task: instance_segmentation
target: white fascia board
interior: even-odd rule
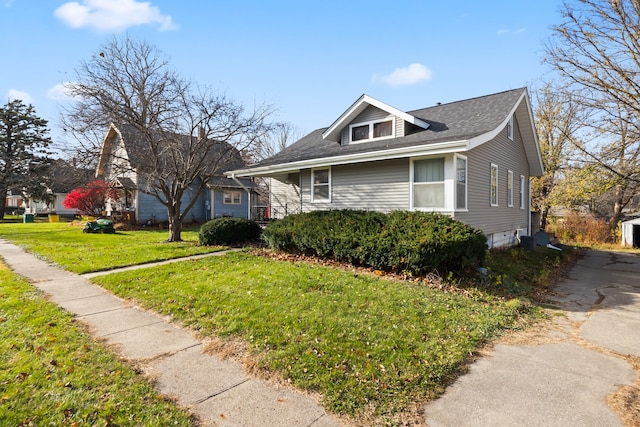
[[[322,134],[323,139],[338,140],[339,138],[339,133],[344,126],[351,121],[369,105],[376,107],[424,129],[429,128],[429,123],[426,122],[411,115],[401,111],[365,94],[364,94],[351,106],[328,128]]]
[[[463,152],[469,149],[467,140],[434,144],[430,144],[419,146],[406,147],[395,149],[341,156],[314,159],[277,165],[243,169],[225,172],[225,175],[232,178],[239,176],[268,176],[280,173],[295,172],[302,169],[347,164],[359,163],[418,156],[437,155],[458,152]]]

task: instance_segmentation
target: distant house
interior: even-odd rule
[[[117,201],[110,201],[105,208],[107,215],[118,221],[124,221],[141,224],[149,224],[168,221],[168,209],[155,197],[144,190],[149,187],[137,171],[151,155],[142,140],[137,129],[130,125],[118,126],[111,124],[103,141],[95,177],[106,181],[120,193]],[[229,216],[249,218],[253,186],[250,179],[234,179],[226,177],[221,170],[219,175],[206,184],[209,190],[197,196],[193,185],[186,193],[182,200],[183,207],[195,197],[199,198],[188,214],[186,222],[202,222],[218,217]],[[224,168],[235,168],[245,165],[239,152],[227,145],[224,156],[231,156],[223,162]],[[185,139],[191,136],[180,136]]]
[[[434,211],[449,215],[481,230],[487,235],[490,248],[514,244],[519,235],[531,235],[530,194],[529,183],[530,177],[544,174],[528,91],[524,87],[486,96],[405,112],[365,95],[361,96],[328,127],[314,131],[272,157],[247,168],[240,168],[226,172],[229,177],[264,177],[270,180],[270,210],[272,217],[281,217],[292,212],[349,208],[380,211],[407,210]]]
[[[26,213],[38,214],[76,215],[80,213],[78,210],[66,208],[63,203],[68,193],[74,189],[83,186],[93,179],[94,171],[89,169],[76,167],[73,161],[69,161],[61,159],[57,159],[52,162],[48,175],[45,179],[47,188],[48,200],[39,200],[31,196],[27,196],[23,204]]]

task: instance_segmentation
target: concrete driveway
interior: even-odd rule
[[[543,328],[508,337],[494,346],[490,353],[472,365],[468,373],[452,384],[441,398],[427,405],[424,410],[424,419],[429,427],[446,426],[625,426],[638,425],[640,409],[640,320],[640,253],[589,251],[572,270],[569,276],[555,287],[557,294],[552,301],[559,309],[550,310],[553,319]]]

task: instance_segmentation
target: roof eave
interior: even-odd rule
[[[295,172],[304,169],[331,166],[345,164],[359,163],[410,157],[444,154],[454,152],[458,152],[467,151],[469,142],[468,140],[461,140],[459,141],[451,141],[442,143],[430,144],[393,149],[339,156],[326,157],[274,165],[228,171],[224,174],[229,177],[245,177],[243,176],[264,177],[278,174]]]

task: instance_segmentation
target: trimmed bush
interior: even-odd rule
[[[387,214],[377,212],[346,210],[333,211],[321,211],[291,215],[268,225],[263,234],[263,238],[272,249],[317,256],[393,272],[402,272],[421,275],[437,270],[441,273],[458,273],[481,266],[486,256],[486,237],[482,232],[449,217],[438,213],[398,211]]]
[[[228,245],[240,243],[248,241],[255,240],[260,236],[261,230],[260,226],[254,221],[241,218],[227,217],[210,220],[200,228],[199,235],[199,243],[202,245]]]

